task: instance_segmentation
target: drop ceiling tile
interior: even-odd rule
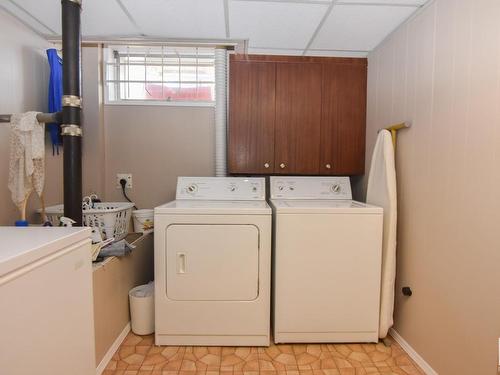
[[[370,5],[373,4],[377,4],[398,5],[402,5],[419,6],[423,5],[430,0],[339,0],[337,4],[348,4],[350,3],[359,4],[361,3]]]
[[[278,2],[284,3],[288,3],[288,4],[292,3],[296,3],[317,4],[327,4],[327,5],[333,2],[335,0],[228,0],[234,2],[240,1],[245,2],[269,2],[280,3]]]
[[[224,5],[223,0],[121,0],[141,29],[146,35],[173,38],[210,39],[225,38],[225,28]]]
[[[18,19],[33,30],[37,32],[42,35],[52,36],[57,34],[54,30],[47,25],[38,20],[34,19],[30,14],[24,11],[19,7],[14,4],[10,1],[6,0],[0,0],[0,11],[3,7],[3,9]]]
[[[82,27],[82,34],[85,36],[125,36],[138,35],[139,31],[135,25],[131,22],[115,0],[108,0],[104,1],[100,0],[83,0],[82,5],[81,21]]]
[[[249,47],[258,48],[304,49],[328,8],[328,4],[287,2],[230,1],[229,5],[230,37],[238,39],[249,39]]]
[[[138,30],[128,18],[115,0],[84,0],[82,4],[81,23],[83,36],[126,36],[139,34]],[[61,5],[59,1],[47,0],[15,0],[16,3],[53,30],[60,35],[61,33]]]
[[[335,5],[316,37],[311,46],[311,49],[341,50],[360,51],[370,51],[376,47],[387,36],[410,16],[414,12],[419,8],[414,7],[384,6],[343,5]]]
[[[35,19],[36,19],[46,26],[52,30],[57,34],[61,34],[61,5],[59,1],[47,0],[14,0],[13,2],[30,14],[32,14],[33,22],[29,24],[34,26],[36,22]]]

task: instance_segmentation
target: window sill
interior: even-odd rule
[[[189,101],[183,102],[163,101],[133,100],[135,101],[121,101],[105,102],[104,105],[109,106],[158,106],[179,107],[215,107],[215,102],[187,102]]]

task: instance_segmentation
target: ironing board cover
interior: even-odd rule
[[[380,311],[379,334],[379,338],[385,338],[393,324],[393,317],[395,290],[396,262],[396,243],[397,209],[396,174],[394,149],[390,132],[386,130],[381,130],[378,136],[372,158],[371,167],[369,175],[367,193],[367,203],[383,207],[384,211],[382,255],[382,271],[381,290]]]

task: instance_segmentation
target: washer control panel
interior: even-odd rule
[[[292,176],[288,177],[276,176],[270,178],[270,185],[271,199],[314,199],[351,200],[352,196],[350,181],[349,177],[302,177]]]
[[[265,200],[265,178],[222,177],[178,177],[176,199],[181,200]]]

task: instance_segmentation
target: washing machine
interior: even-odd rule
[[[213,177],[178,177],[176,200],[155,208],[155,341],[157,345],[269,346],[270,341],[271,236],[272,228],[271,209],[265,200],[265,178]]]
[[[383,209],[352,200],[350,181],[348,177],[270,177],[271,204],[274,216],[273,275],[273,321],[274,339],[275,343],[322,342],[378,342],[381,271]]]

